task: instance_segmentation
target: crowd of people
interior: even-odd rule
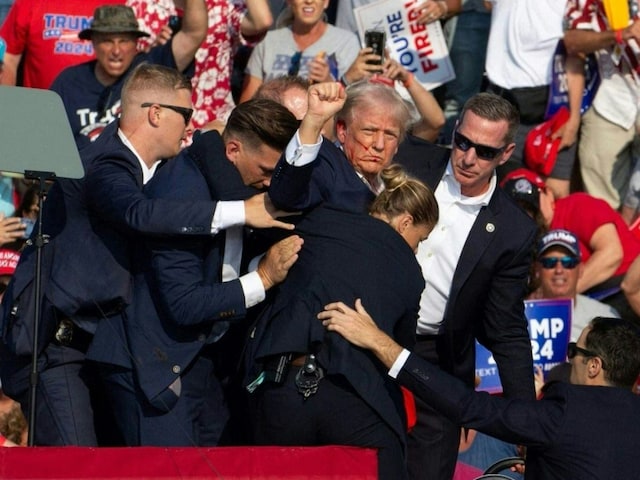
[[[638,228],[640,134],[639,1],[629,0],[627,17],[595,0],[425,0],[416,12],[417,25],[442,24],[457,78],[429,91],[399,59],[361,44],[353,9],[373,2],[356,0],[287,0],[285,7],[266,0],[175,0],[147,1],[15,0],[0,28],[0,84],[51,90],[60,96],[85,173],[82,179],[59,178],[44,188],[7,173],[0,182],[0,376],[1,382],[0,445],[104,446],[349,445],[377,448],[379,479],[465,479],[457,459],[470,446],[469,433],[497,452],[528,446],[523,474],[532,479],[633,476],[633,453],[626,438],[637,438],[640,399],[631,393],[640,372],[640,239]],[[540,390],[545,378],[534,368],[525,299],[571,299],[566,371]],[[476,392],[476,341],[489,350],[500,374],[501,396]],[[597,434],[608,447],[595,454],[588,444]]]

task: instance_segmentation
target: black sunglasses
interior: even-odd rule
[[[191,118],[194,110],[191,108],[177,106],[173,105],[157,103],[150,102],[146,102],[141,104],[141,108],[147,108],[156,105],[163,108],[167,108],[172,110],[180,114],[183,118],[186,126],[188,125]]]
[[[577,346],[576,342],[569,342],[567,348],[567,359],[571,359],[575,358],[579,354],[585,357],[597,357],[601,359],[603,369],[606,369],[604,361],[601,356],[595,353]]]
[[[302,53],[301,51],[297,51],[291,58],[290,69],[289,67],[288,74],[290,76],[297,76],[299,72],[301,63]]]
[[[467,137],[455,130],[453,139],[455,146],[465,152],[469,151],[472,147],[475,149],[477,157],[486,160],[493,160],[506,149],[508,145],[498,148],[474,143]]]
[[[541,264],[544,269],[554,269],[559,261],[562,264],[563,268],[570,269],[574,269],[580,262],[578,258],[570,256],[566,256],[562,257],[545,257],[538,259],[539,263]]]

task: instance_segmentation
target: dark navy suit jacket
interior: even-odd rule
[[[296,232],[304,238],[304,244],[298,259],[257,320],[255,329],[249,338],[247,350],[248,368],[247,383],[253,380],[261,370],[261,360],[272,355],[288,352],[317,352],[318,360],[329,375],[343,375],[363,399],[376,410],[404,442],[406,427],[399,390],[380,369],[380,365],[370,353],[351,345],[338,335],[326,330],[316,316],[328,302],[342,301],[351,306],[360,297],[366,309],[379,323],[380,328],[406,346],[414,343],[419,298],[425,284],[413,252],[404,239],[386,223],[364,214],[348,212],[329,207],[319,207],[303,217],[296,227]]]
[[[135,370],[135,377],[146,396],[152,403],[189,365],[206,344],[217,340],[228,329],[228,322],[242,318],[246,312],[244,295],[239,279],[222,283],[221,276],[225,234],[221,232],[214,236],[208,234],[188,236],[178,235],[159,237],[138,243],[134,265],[134,286],[133,303],[127,308],[125,317],[116,317],[100,325],[88,355],[91,359]],[[211,203],[212,199],[243,199],[255,194],[256,190],[243,185],[238,172],[225,155],[222,140],[217,132],[210,132],[194,138],[194,144],[162,168],[147,185],[144,192],[156,202],[188,203],[197,208],[198,202]],[[114,332],[118,332],[118,340],[114,346]],[[210,232],[210,220],[205,232]]]
[[[490,395],[484,392],[476,392],[412,353],[398,375],[398,380],[416,395],[460,425],[477,430],[508,442],[528,446],[526,460],[525,478],[529,480],[600,480],[637,478],[637,447],[640,443],[640,398],[629,390],[613,387],[579,386],[562,383],[552,383],[546,389],[542,400],[507,399]]]
[[[86,174],[83,180],[58,179],[51,189],[44,204],[42,233],[49,235],[49,241],[43,249],[43,294],[45,307],[40,328],[42,349],[52,338],[56,320],[50,311],[53,307],[74,320],[87,330],[93,330],[98,320],[121,310],[131,300],[130,247],[133,236],[140,232],[153,234],[164,233],[196,234],[209,231],[215,205],[211,200],[205,201],[174,202],[150,200],[142,193],[142,170],[136,157],[122,142],[117,133],[119,121],[110,124],[96,141],[80,152]],[[3,302],[3,342],[13,354],[26,355],[31,353],[32,324],[34,303],[32,299],[35,267],[35,247],[31,246],[24,253]],[[18,309],[17,317],[11,313]]]
[[[339,206],[343,209],[360,212],[367,211],[367,207],[373,200],[375,196],[362,179],[358,176],[342,151],[331,142],[323,138],[319,154],[313,162],[301,167],[289,165],[283,153],[275,169],[271,181],[269,192],[272,202],[279,208],[292,211],[305,210],[312,208],[322,203],[326,203]]]
[[[523,302],[536,229],[535,224],[500,188],[496,188],[488,206],[482,208],[469,234],[456,269],[444,318],[444,334],[438,342],[438,351],[442,367],[473,386],[475,370],[475,338],[491,350],[497,363],[506,396],[533,398],[532,359]],[[276,168],[269,191],[271,197],[281,208],[300,209],[316,205],[323,201],[356,211],[364,211],[374,196],[355,172],[342,152],[324,139],[320,153],[315,161],[304,167],[290,166],[283,157]],[[402,165],[413,175],[435,190],[444,174],[451,151],[409,135],[401,144],[394,160]]]
[[[472,227],[456,267],[443,320],[444,334],[438,341],[438,352],[441,367],[473,386],[475,378],[475,338],[491,351],[498,367],[505,396],[522,398],[534,398],[531,347],[523,303],[536,233],[535,223],[508,196],[501,188],[496,188],[487,206],[481,209]],[[409,136],[401,145],[395,158],[409,173],[418,178],[435,190],[444,174],[450,158],[450,150]]]

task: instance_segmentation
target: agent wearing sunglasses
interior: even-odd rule
[[[259,228],[270,217],[268,200],[262,195],[240,202],[195,201],[192,188],[182,189],[186,197],[176,201],[149,198],[143,191],[160,164],[178,154],[191,108],[191,81],[173,68],[146,63],[134,68],[123,86],[122,117],[106,127],[96,141],[81,151],[81,158],[87,173],[82,180],[58,179],[48,193],[44,205],[42,230],[51,237],[44,254],[42,277],[45,281],[42,313],[40,321],[43,366],[40,371],[35,428],[30,431],[30,439],[35,445],[52,446],[73,445],[96,446],[99,438],[94,427],[94,412],[98,425],[111,433],[116,422],[109,422],[109,412],[93,409],[89,398],[93,387],[80,372],[90,368],[85,361],[85,355],[101,320],[112,335],[105,351],[112,361],[123,340],[112,327],[124,315],[123,310],[132,300],[131,262],[141,260],[133,255],[133,245],[143,234],[188,235],[190,240],[198,236],[213,243],[219,232],[239,223],[230,222],[234,212]],[[33,324],[33,281],[35,258],[33,247],[27,247],[3,298],[5,331],[28,333],[18,339],[11,334],[3,335],[3,365],[32,352]],[[27,371],[2,371],[0,373],[4,392],[19,401],[31,421]],[[251,283],[247,297],[259,300],[265,288],[259,281]],[[298,125],[295,119],[283,108],[291,126],[283,134],[287,140]],[[276,222],[273,226],[290,227],[286,223]],[[279,152],[272,152],[271,157],[275,163]],[[10,311],[23,313],[9,317]],[[68,408],[72,398],[74,409]],[[264,154],[254,156],[263,160]],[[92,379],[98,374],[91,371]]]
[[[594,318],[570,347],[571,363],[570,383],[553,382],[546,386],[542,400],[514,400],[478,392],[419,356],[402,348],[376,326],[363,305],[356,299],[355,310],[341,302],[328,305],[318,316],[329,330],[337,332],[356,345],[371,350],[399,383],[413,392],[417,399],[440,412],[458,425],[477,430],[507,442],[527,446],[525,470],[527,480],[563,480],[637,478],[637,447],[640,443],[640,397],[631,391],[640,373],[640,333],[637,327],[625,320],[602,317]]]
[[[534,268],[535,274],[540,285],[538,293],[534,294],[537,298],[555,299],[564,298],[569,298],[573,300],[570,337],[572,341],[576,340],[584,328],[594,316],[619,317],[617,310],[609,305],[577,292],[578,281],[583,272],[583,267],[578,240],[574,234],[566,230],[557,229],[550,231],[542,237],[538,245],[537,256]]]
[[[457,125],[450,150],[428,145],[401,146],[395,160],[433,188],[442,213],[439,223],[426,241],[420,243],[417,255],[427,284],[422,296],[417,329],[418,339],[416,352],[472,386],[474,381],[474,336],[492,351],[498,363],[505,395],[510,398],[534,398],[529,341],[523,305],[536,228],[534,222],[515,205],[497,185],[496,168],[506,162],[515,149],[514,137],[518,127],[518,114],[509,102],[495,95],[482,93],[471,98],[465,105]],[[452,478],[459,441],[459,427],[418,401],[418,422],[409,435],[409,467],[412,478]]]

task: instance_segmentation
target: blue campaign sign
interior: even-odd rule
[[[540,364],[545,374],[556,365],[566,361],[567,347],[570,338],[572,302],[570,299],[543,299],[525,301],[525,315],[528,320],[534,366]],[[502,389],[496,363],[491,353],[476,341],[476,374],[480,379],[480,385],[477,389],[493,393],[500,393]]]
[[[545,115],[545,120],[549,119],[563,106],[569,107],[569,98],[567,72],[566,73],[565,64],[567,55],[564,41],[560,40],[555,51],[552,64],[552,71],[548,103]],[[585,82],[581,106],[581,114],[584,114],[591,106],[600,83],[600,77],[597,60],[594,54],[590,54],[584,58],[584,76]]]

